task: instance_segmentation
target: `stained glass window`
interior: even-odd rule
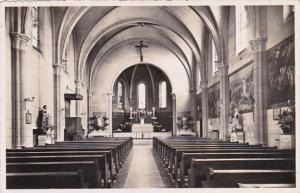
[[[145,109],[146,105],[145,102],[146,104],[146,87],[144,83],[140,83],[138,86],[138,108],[141,109]]]
[[[159,107],[162,108],[166,108],[167,106],[167,92],[166,83],[167,82],[163,81],[159,84]]]

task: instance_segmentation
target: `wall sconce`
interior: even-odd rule
[[[29,98],[24,98],[24,103],[25,101],[24,106],[24,110],[26,110],[26,103],[29,102],[33,102],[35,98],[36,97],[33,97]]]
[[[24,101],[27,102],[33,102],[35,98],[36,97],[32,97],[30,98],[25,98]]]

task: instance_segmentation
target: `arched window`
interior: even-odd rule
[[[123,108],[124,106],[124,93],[123,84],[119,81],[117,85],[117,90],[118,108]]]
[[[146,105],[146,87],[144,83],[140,83],[139,85],[138,83],[138,108],[141,109],[145,109]]]
[[[162,81],[161,83],[160,81],[159,88],[159,107],[162,108],[166,108],[167,106],[167,94],[166,81]]]
[[[32,7],[31,11],[32,21],[32,46],[35,48],[39,49],[39,18],[38,20],[39,11],[38,7]]]
[[[236,11],[236,55],[237,55],[242,51],[247,48],[248,43],[247,30],[247,15],[245,6],[237,6],[235,7]]]
[[[218,62],[218,58],[215,45],[213,38],[212,41],[212,73],[213,77],[218,71],[218,67],[217,67],[219,60]]]

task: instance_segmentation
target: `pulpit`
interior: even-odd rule
[[[66,93],[65,95],[64,93],[65,103],[65,125],[64,136],[64,140],[69,141],[74,141],[82,139],[84,135],[84,130],[83,130],[80,117],[71,117],[70,114],[70,105],[72,100],[82,100],[83,98],[83,96],[78,93]]]
[[[84,130],[82,128],[81,122],[81,118],[79,117],[66,117],[65,120],[65,135],[64,139],[67,141],[74,141],[82,139],[84,135]]]

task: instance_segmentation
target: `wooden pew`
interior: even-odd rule
[[[104,155],[106,156],[109,170],[109,174],[111,179],[116,180],[116,171],[114,162],[112,158],[112,152],[110,151],[88,151],[90,150],[82,151],[75,151],[71,150],[67,151],[55,151],[55,149],[49,149],[49,151],[33,151],[35,150],[29,151],[25,151],[21,152],[21,151],[12,152],[8,152],[5,154],[9,157],[10,156],[47,156],[66,155]]]
[[[6,184],[6,188],[9,189],[34,189],[57,188],[85,188],[84,181],[83,183],[83,178],[80,171],[76,172],[41,172],[19,173],[9,173],[5,175],[7,175]]]
[[[187,153],[183,152],[182,158],[179,168],[175,168],[177,172],[175,176],[180,185],[180,187],[183,187],[184,183],[187,182],[188,176],[188,171],[191,167],[191,162],[193,158],[196,159],[214,159],[235,158],[294,158],[295,154],[291,151],[276,151],[266,152],[263,150],[254,151],[250,151],[244,150],[245,151],[235,152],[230,151],[224,152],[213,152],[191,153]]]
[[[110,170],[114,171],[115,168],[116,172],[120,171],[119,170],[118,156],[115,150],[110,148],[111,147],[102,147],[96,146],[98,147],[75,146],[77,147],[71,146],[56,146],[58,147],[52,146],[54,147],[36,147],[32,148],[16,149],[8,149],[6,150],[7,154],[11,153],[12,152],[39,152],[58,151],[90,151],[94,152],[101,151],[110,151],[112,152],[106,155],[108,156],[107,159],[108,163],[114,163],[110,166]]]
[[[106,187],[110,187],[110,177],[108,171],[107,163],[106,158],[104,155],[57,155],[55,156],[24,156],[6,157],[6,162],[9,163],[15,163],[34,162],[42,162],[71,161],[94,161],[96,160],[98,164],[101,175],[102,174],[101,178],[102,184]]]
[[[244,169],[242,170],[251,169],[267,170],[270,169],[282,169],[295,170],[295,158],[242,158],[220,159],[194,159],[193,157],[192,161],[191,168],[189,172],[189,180],[188,178],[189,186],[187,187],[201,187],[202,181],[206,181],[206,176],[212,168],[215,170]]]
[[[71,162],[35,162],[13,163],[7,163],[6,166],[6,172],[9,173],[20,173],[41,172],[75,172],[81,170],[82,172],[83,179],[85,183],[89,184],[88,188],[97,188],[101,187],[101,183],[100,181],[101,175],[99,172],[98,163],[95,161],[75,161]]]
[[[293,170],[219,170],[211,169],[206,175],[207,180],[203,181],[202,182],[202,187],[207,188],[229,188],[238,187],[238,183],[282,183],[295,184],[295,171]]]
[[[270,150],[268,149],[274,150],[274,148],[261,148],[254,146],[239,146],[238,144],[234,146],[229,146],[225,145],[221,146],[222,145],[212,146],[200,145],[196,147],[175,147],[171,154],[167,156],[165,163],[168,167],[170,171],[174,174],[176,170],[175,171],[175,167],[178,168],[178,164],[177,162],[181,160],[181,156],[178,157],[177,154],[178,151],[184,152],[185,151],[195,150],[197,151],[201,150],[212,151],[218,151],[222,150],[226,151],[230,150],[235,151],[248,149],[247,150],[253,149],[254,150]]]
[[[238,183],[238,187],[241,188],[295,188],[296,186],[296,184],[289,184],[278,182],[280,183],[273,184],[259,183],[255,184],[251,183],[253,184],[247,183],[248,184],[244,183]]]

